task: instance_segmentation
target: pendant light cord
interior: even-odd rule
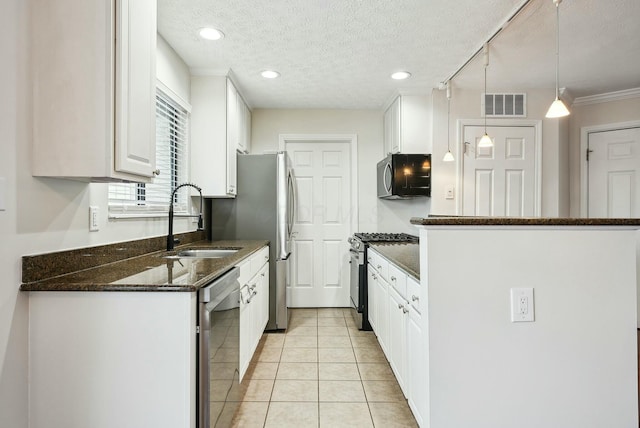
[[[450,89],[450,82],[447,82],[446,94],[447,96],[447,136],[448,152],[450,152],[450,102],[451,98]]]
[[[559,49],[560,45],[559,38],[559,5],[561,0],[554,0],[556,7],[556,99],[559,99]]]
[[[484,101],[483,105],[484,107],[484,111],[483,113],[484,117],[484,121],[485,135],[487,135],[487,128],[486,99],[487,99],[486,95],[486,91],[487,83],[486,84],[487,76],[487,64],[485,61],[484,70],[484,95],[483,93]]]

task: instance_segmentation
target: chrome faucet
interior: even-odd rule
[[[185,187],[192,187],[196,189],[200,194],[200,211],[198,217],[198,226],[197,230],[200,231],[204,230],[203,227],[203,218],[202,214],[203,206],[203,198],[201,188],[194,184],[190,183],[184,183],[177,186],[173,191],[171,195],[170,201],[169,214],[169,220],[167,240],[167,251],[170,251],[174,249],[174,246],[178,241],[174,239],[173,230],[174,208],[174,197],[176,193],[180,188]],[[192,217],[191,215],[186,217]]]

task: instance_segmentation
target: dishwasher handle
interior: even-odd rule
[[[208,303],[223,293],[220,292],[238,284],[238,279],[240,274],[240,270],[238,267],[234,267],[227,272],[199,290],[199,303]]]

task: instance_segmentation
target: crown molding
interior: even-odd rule
[[[578,106],[595,104],[628,99],[640,97],[640,87],[638,88],[634,88],[623,90],[600,94],[588,96],[580,97],[576,98],[572,104],[572,106]]]

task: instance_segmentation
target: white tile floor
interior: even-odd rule
[[[292,427],[413,427],[417,426],[406,401],[387,361],[373,333],[360,331],[356,328],[348,309],[335,308],[293,309],[289,328],[286,333],[265,333],[240,388],[240,404],[234,415],[222,414],[216,426],[281,428]]]

